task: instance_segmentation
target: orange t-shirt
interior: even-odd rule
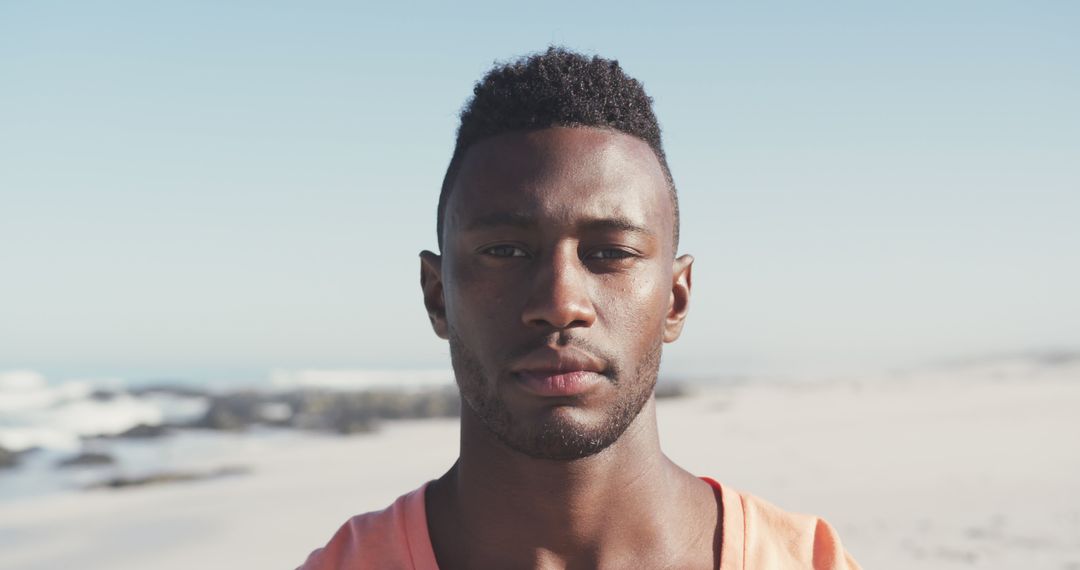
[[[835,531],[826,521],[814,516],[786,512],[759,498],[724,487],[712,479],[702,478],[718,492],[722,506],[721,570],[792,569],[837,570],[859,570],[859,566],[843,548]],[[354,516],[341,527],[325,547],[315,550],[298,570],[438,570],[428,531],[424,496],[426,485],[399,498],[386,510]]]

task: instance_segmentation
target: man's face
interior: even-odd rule
[[[674,259],[674,210],[668,184],[655,154],[646,143],[630,135],[594,128],[552,128],[537,131],[505,134],[476,143],[466,153],[447,204],[442,257],[426,254],[424,265],[425,301],[437,333],[449,339],[454,370],[467,409],[503,443],[534,458],[574,459],[600,452],[619,438],[652,395],[663,342],[677,338],[687,310],[691,258]]]

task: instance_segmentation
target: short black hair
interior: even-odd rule
[[[679,212],[677,194],[662,145],[660,128],[652,107],[652,98],[647,95],[641,82],[625,74],[617,61],[595,56],[591,57],[560,47],[551,46],[545,52],[529,55],[509,63],[498,64],[475,84],[472,96],[461,111],[454,151],[442,184],[437,211],[438,246],[442,249],[445,211],[451,189],[467,149],[480,140],[507,132],[535,130],[553,127],[594,127],[612,129],[641,139],[653,149],[667,179],[674,208],[674,244],[677,249],[679,234]]]

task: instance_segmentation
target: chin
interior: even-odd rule
[[[509,448],[535,459],[568,461],[586,458],[603,452],[619,439],[637,414],[631,416],[601,412],[563,405],[551,407],[528,414],[528,419],[512,414],[505,423],[498,421],[492,423],[484,422],[492,433]]]

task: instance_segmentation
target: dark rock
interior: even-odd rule
[[[671,381],[664,381],[657,384],[655,388],[655,397],[659,399],[683,397],[690,394],[689,388],[683,383]]]
[[[429,393],[424,397],[414,399],[412,408],[412,417],[419,418],[440,418],[459,417],[461,410],[461,400],[456,390],[451,389],[446,391]]]
[[[212,396],[208,409],[204,416],[187,427],[235,431],[245,429],[254,424],[291,427],[348,434],[373,431],[380,420],[444,417],[455,417],[460,414],[460,399],[455,389],[441,389],[416,392],[386,390],[378,391],[346,392],[320,390],[301,390],[285,393],[262,394],[257,392],[240,392]]]
[[[239,392],[237,393],[218,396],[213,396],[209,408],[202,418],[193,423],[192,427],[204,428],[228,431],[242,431],[252,424],[259,422],[260,418],[259,409],[265,397],[255,392]]]
[[[132,438],[141,439],[162,437],[170,433],[169,427],[162,425],[155,425],[139,424],[114,436],[121,438]]]
[[[195,472],[180,471],[176,472],[167,472],[136,477],[115,477],[89,485],[84,489],[118,489],[147,486],[166,483],[196,481],[250,473],[250,469],[246,467],[228,466],[211,471]]]
[[[1048,366],[1066,366],[1078,361],[1080,361],[1080,351],[1057,350],[1059,351],[1047,351],[1037,356],[1036,360],[1041,363]]]
[[[377,421],[371,418],[356,418],[343,415],[343,416],[331,419],[330,424],[332,430],[343,435],[349,435],[374,432],[377,428]]]
[[[129,388],[128,392],[137,397],[156,394],[183,397],[204,397],[208,398],[213,396],[209,392],[203,389],[178,383],[165,383]]]
[[[93,466],[108,465],[115,463],[115,459],[110,455],[104,453],[92,452],[83,452],[79,454],[62,460],[57,463],[57,467],[61,468]]]
[[[17,454],[2,447],[0,447],[0,469],[9,468],[16,466],[18,462],[18,454]]]
[[[419,392],[381,391],[347,392],[307,391],[291,394],[292,406],[295,411],[291,423],[294,427],[342,433],[357,433],[374,430],[379,420],[454,417],[460,414],[460,399],[455,390],[431,390]]]
[[[118,393],[114,391],[98,389],[90,393],[89,398],[95,401],[100,401],[105,402],[110,401],[114,399],[118,396]]]

